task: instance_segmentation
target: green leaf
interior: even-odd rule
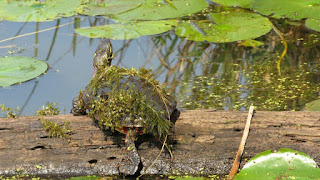
[[[82,14],[88,15],[90,16],[103,15],[118,14],[140,6],[142,2],[129,0],[105,0],[103,1],[91,2],[86,4],[82,11],[79,12]]]
[[[179,24],[175,30],[176,34],[181,37],[184,37],[190,40],[198,41],[221,42],[230,42],[249,39],[256,38],[267,33],[271,30],[272,26],[271,22],[266,18],[260,15],[255,13],[239,12],[231,12],[227,13],[223,12],[221,13],[210,13],[209,15],[211,19],[199,21],[185,21]]]
[[[309,28],[316,31],[320,32],[320,19],[308,19],[305,21],[305,25]]]
[[[315,161],[310,157],[304,153],[289,149],[280,149],[279,151],[273,152],[271,150],[265,151],[256,156],[249,161],[245,165],[242,169],[233,180],[257,180],[255,179],[264,180],[287,179],[318,179],[320,176],[320,170],[317,166]]]
[[[28,57],[22,57],[16,56],[14,57],[0,58],[0,86],[4,87],[9,86],[16,83],[27,81],[36,77],[42,74],[46,71],[48,67],[47,63],[37,59]]]
[[[15,0],[2,0],[0,3],[0,18],[10,21],[24,22],[31,21],[50,21],[62,17],[66,17],[71,16],[76,14],[77,10],[81,5],[81,1],[77,0],[48,0],[44,2],[33,0],[25,0],[21,1]]]
[[[254,10],[262,14],[269,16],[269,15],[275,18],[284,18],[284,17],[293,19],[295,20],[299,20],[305,18],[309,18],[320,19],[320,0],[310,0],[306,1],[300,0],[254,0],[252,7]]]
[[[320,111],[320,99],[316,99],[318,100],[315,100],[306,104],[305,106],[305,110],[308,111]]]
[[[225,6],[240,7],[246,8],[250,8],[250,6],[253,0],[211,0],[212,2]]]
[[[169,0],[160,1],[158,0],[138,0],[143,3],[137,8],[114,16],[115,19],[128,21],[129,20],[155,20],[181,17],[193,14],[202,10],[208,6],[208,3],[204,0],[173,0],[175,1]]]
[[[76,32],[81,35],[92,38],[105,38],[117,40],[122,39],[132,39],[137,38],[141,36],[151,35],[156,34],[163,33],[172,29],[178,24],[178,20],[161,20],[159,21],[151,21],[133,22],[129,22],[126,24],[113,24],[107,25],[88,28],[86,28],[76,29]]]
[[[258,41],[251,39],[249,39],[244,41],[240,43],[239,44],[239,45],[247,47],[256,47],[264,45],[264,43],[260,41]]]

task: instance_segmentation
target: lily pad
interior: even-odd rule
[[[305,25],[309,28],[316,31],[320,32],[320,19],[308,19],[305,21]]]
[[[129,0],[102,0],[104,1],[91,2],[86,4],[82,11],[79,12],[82,14],[88,15],[90,16],[103,15],[118,14],[132,9],[137,7],[141,5],[142,2]]]
[[[210,19],[201,21],[185,21],[181,23],[176,27],[175,31],[178,36],[188,38],[186,39],[197,41],[222,42],[230,42],[249,39],[256,38],[267,33],[271,30],[272,26],[271,22],[266,18],[260,15],[255,13],[241,12],[232,12],[226,13],[225,11],[221,13],[209,13]]]
[[[233,180],[257,180],[255,179],[264,180],[287,179],[318,179],[320,176],[320,170],[317,166],[315,161],[310,157],[304,153],[289,149],[280,149],[279,151],[273,152],[271,150],[265,151],[256,156],[249,161],[245,165],[242,169]]]
[[[122,39],[132,39],[137,38],[141,36],[151,35],[158,34],[168,31],[172,29],[178,24],[178,20],[161,20],[159,21],[149,21],[133,22],[129,22],[126,24],[113,24],[101,26],[86,28],[84,28],[76,29],[76,32],[81,35],[92,38],[105,38],[117,40]]]
[[[320,99],[316,99],[318,100],[315,100],[306,104],[305,106],[305,110],[308,111],[320,111]]]
[[[27,81],[31,79],[35,78],[44,73],[48,68],[48,67],[47,63],[37,59],[29,57],[24,57],[16,56],[14,57],[0,58],[0,86],[4,87],[21,82]]]
[[[24,22],[31,21],[50,21],[62,17],[66,17],[75,15],[77,11],[81,4],[81,1],[77,0],[48,0],[44,2],[39,1],[35,0],[22,0],[24,1],[16,0],[9,0],[11,1],[2,0],[0,3],[0,18],[10,21]]]
[[[275,18],[290,18],[295,20],[299,20],[305,18],[309,18],[320,19],[320,0],[310,0],[306,1],[300,0],[254,0],[252,7],[254,10],[262,14],[269,16],[269,15]]]
[[[137,8],[134,9],[114,16],[115,19],[122,20],[154,20],[174,18],[182,17],[196,13],[202,10],[207,7],[208,7],[208,3],[204,0],[165,0],[161,1],[157,0],[138,0],[143,3]]]
[[[211,0],[212,2],[225,6],[240,7],[246,8],[250,8],[250,6],[253,0]]]

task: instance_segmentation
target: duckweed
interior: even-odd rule
[[[190,86],[190,91],[186,93],[190,96],[184,95],[181,99],[181,106],[187,109],[201,109],[214,108],[222,110],[224,109],[243,110],[253,104],[260,110],[286,111],[291,110],[302,110],[305,104],[317,98],[320,88],[320,83],[316,81],[316,78],[320,69],[320,64],[315,64],[311,65],[306,63],[299,65],[296,69],[284,68],[281,76],[276,73],[276,66],[274,61],[270,61],[263,64],[255,64],[250,68],[242,70],[235,66],[234,67],[237,71],[237,77],[242,76],[243,80],[228,78],[219,77],[215,76],[211,77],[207,76],[197,76],[183,86]]]

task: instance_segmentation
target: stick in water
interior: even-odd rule
[[[242,156],[244,149],[245,144],[249,133],[249,131],[251,120],[253,116],[254,112],[254,106],[250,106],[250,107],[247,119],[246,124],[241,141],[241,143],[240,143],[236,157],[229,175],[229,180],[232,180],[235,176],[236,175],[240,164],[240,160]]]

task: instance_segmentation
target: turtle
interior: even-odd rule
[[[118,167],[120,173],[126,175],[132,175],[136,174],[141,161],[138,151],[135,145],[135,141],[138,135],[145,133],[151,133],[159,137],[167,135],[170,130],[180,115],[180,111],[177,108],[177,103],[175,99],[167,93],[165,87],[160,85],[152,76],[151,71],[142,68],[138,70],[121,68],[111,65],[113,58],[113,51],[111,43],[109,39],[102,39],[95,52],[93,63],[94,75],[89,84],[77,97],[73,99],[71,112],[74,116],[87,114],[103,128],[111,128],[125,134],[125,146],[128,153],[128,159],[124,161]]]

